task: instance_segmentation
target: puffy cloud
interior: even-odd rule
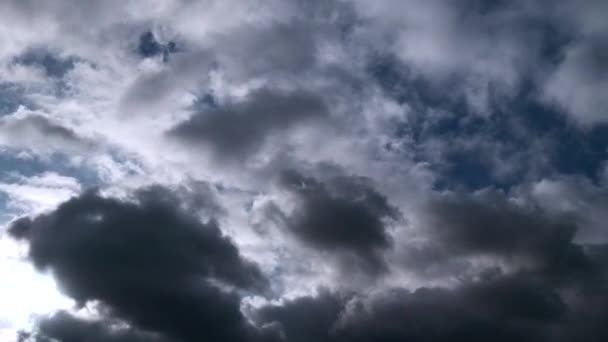
[[[607,276],[604,266],[607,260],[604,245],[586,249],[582,256],[591,267],[588,276],[581,277],[578,269],[565,267],[564,272],[574,276],[569,282],[565,283],[544,272],[542,267],[532,267],[522,271],[506,272],[499,268],[487,269],[471,278],[463,278],[453,287],[432,287],[424,286],[411,290],[400,288],[384,288],[365,293],[345,294],[323,291],[318,294],[287,301],[279,305],[271,305],[260,308],[257,319],[280,332],[286,341],[301,341],[309,337],[321,341],[399,341],[403,340],[422,341],[445,341],[457,339],[480,341],[490,338],[502,341],[520,340],[525,341],[564,341],[579,340],[602,341],[608,332],[601,321],[606,310],[593,303],[605,303],[608,297],[605,288]],[[299,318],[308,314],[308,319]]]
[[[41,342],[52,340],[64,341],[81,340],[104,342],[124,342],[128,341],[143,342],[168,342],[173,341],[158,334],[139,330],[125,326],[123,322],[106,319],[100,320],[83,319],[75,316],[65,311],[59,311],[51,316],[40,319],[35,333],[22,331],[17,339],[20,342],[32,341]]]
[[[608,79],[603,71],[607,68],[606,61],[608,57],[605,52],[608,48],[608,35],[589,37],[573,43],[566,49],[563,62],[557,67],[555,71],[547,80],[544,90],[548,100],[556,103],[575,119],[580,124],[588,126],[598,123],[605,124],[608,120],[605,109],[608,104],[604,95],[608,90]],[[604,9],[604,13],[608,13],[608,9]]]
[[[268,325],[277,332],[280,337],[286,341],[301,342],[308,341],[313,339],[320,342],[328,341],[330,336],[332,327],[340,313],[344,310],[345,299],[333,293],[322,289],[318,296],[300,297],[280,304],[264,306],[255,313],[255,318],[258,323]]]
[[[185,142],[203,147],[209,146],[212,152],[220,159],[245,159],[255,153],[273,136],[287,133],[289,129],[311,119],[322,118],[328,115],[328,111],[322,99],[312,94],[304,92],[287,93],[267,89],[263,89],[250,94],[244,101],[233,104],[222,105],[207,112],[196,113],[186,121],[179,124],[171,130],[169,134]]]
[[[281,184],[296,196],[295,207],[285,218],[284,223],[290,231],[303,241],[313,247],[322,251],[346,255],[363,262],[363,267],[373,272],[382,271],[385,267],[381,252],[391,247],[391,238],[387,227],[391,220],[399,219],[399,211],[394,207],[363,178],[345,176],[332,178],[324,182],[303,175],[294,170],[284,172],[281,176]]]
[[[0,191],[4,193],[8,196],[8,206],[22,213],[30,213],[34,212],[38,213],[52,208],[62,202],[79,193],[82,189],[80,182],[75,178],[63,176],[53,172],[47,172],[29,177],[19,176],[9,181],[0,182]]]
[[[51,271],[67,294],[79,302],[98,301],[108,307],[109,312],[141,328],[183,339],[218,338],[229,341],[241,340],[253,332],[239,310],[239,298],[235,290],[263,291],[267,283],[257,266],[243,259],[234,245],[221,234],[216,222],[201,223],[194,217],[165,201],[161,191],[141,191],[136,195],[138,202],[130,202],[101,197],[97,192],[87,192],[62,204],[53,212],[32,218],[26,217],[13,222],[9,228],[9,235],[29,242],[29,257],[39,269]]]

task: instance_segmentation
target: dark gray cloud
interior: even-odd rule
[[[192,145],[210,148],[219,159],[232,159],[246,158],[257,152],[270,138],[310,119],[321,118],[328,115],[328,109],[320,97],[309,92],[288,92],[276,90],[264,89],[253,92],[242,102],[223,105],[209,111],[195,114],[169,131],[169,135]]]
[[[473,284],[454,290],[422,288],[413,292],[401,290],[388,291],[380,295],[353,301],[337,324],[337,331],[344,341],[426,341],[430,342],[447,341],[484,341],[489,339],[497,341],[552,341],[544,330],[546,324],[548,332],[552,323],[558,325],[565,308],[558,295],[550,289],[520,279],[501,279],[481,284]]]
[[[51,271],[67,295],[82,303],[96,300],[107,306],[111,313],[137,327],[184,340],[215,339],[226,341],[240,341],[253,334],[253,328],[248,325],[239,309],[240,298],[236,291],[260,292],[265,290],[267,282],[256,265],[243,259],[231,241],[224,237],[215,221],[204,223],[166,200],[161,190],[136,192],[137,202],[127,202],[111,198],[104,198],[92,190],[62,204],[53,212],[33,218],[27,217],[15,221],[9,229],[9,235],[29,243],[29,257],[38,269]]]
[[[262,308],[259,313],[262,323],[272,325],[289,341],[305,340],[306,330],[316,341],[484,341],[489,339],[499,341],[603,341],[608,335],[608,331],[602,322],[606,311],[604,304],[608,299],[606,288],[608,278],[606,245],[585,245],[574,242],[574,233],[577,227],[565,216],[551,215],[536,207],[523,205],[509,200],[502,192],[486,191],[475,194],[449,194],[432,199],[427,209],[430,221],[426,229],[436,249],[420,256],[415,262],[448,264],[450,260],[462,255],[489,255],[503,259],[501,266],[477,267],[470,277],[460,270],[451,269],[459,280],[453,287],[445,288],[423,286],[414,290],[398,289],[380,289],[367,294],[359,293],[347,295],[322,291],[316,296],[299,298],[280,305],[273,305]],[[294,178],[292,183],[304,188],[311,182]],[[313,319],[300,319],[306,313]]]
[[[284,341],[299,342],[315,341],[320,342],[328,341],[333,326],[337,318],[344,308],[346,298],[343,298],[323,288],[316,297],[300,297],[284,303],[280,305],[268,305],[255,312],[255,320],[260,324],[265,324],[269,325],[281,336]]]
[[[96,320],[79,318],[65,311],[59,311],[49,316],[38,320],[35,332],[30,332],[22,331],[16,342],[44,342],[59,341],[63,342],[74,341],[107,342],[166,342],[177,341],[166,338],[161,335],[136,329],[127,325],[123,322],[116,320],[104,319]]]
[[[584,278],[593,274],[593,267],[585,255],[583,247],[573,242],[578,226],[568,217],[560,215],[550,215],[539,208],[515,203],[499,191],[486,190],[474,195],[449,193],[432,199],[426,209],[425,233],[428,234],[427,242],[404,247],[401,253],[404,264],[420,272],[433,269],[444,265],[444,272],[458,274],[472,265],[458,265],[453,258],[462,258],[484,256],[500,260],[517,269],[527,269],[531,267],[557,281],[569,281],[577,277]]]
[[[295,208],[285,219],[285,224],[289,230],[304,242],[320,250],[341,254],[351,254],[364,263],[366,268],[375,272],[383,271],[385,267],[382,256],[383,251],[390,248],[392,243],[388,230],[388,224],[392,221],[399,219],[400,215],[398,209],[391,205],[385,196],[375,190],[369,180],[362,177],[346,176],[338,176],[325,181],[320,181],[312,177],[306,176],[294,170],[290,170],[282,173],[280,181],[283,187],[295,195],[296,201]]]
[[[344,295],[324,292],[316,296],[299,298],[282,304],[264,307],[258,312],[261,322],[272,326],[284,336],[286,341],[306,341],[308,336],[316,341],[419,341],[424,342],[461,341],[486,341],[490,339],[498,341],[603,341],[608,335],[608,331],[602,322],[607,309],[602,305],[607,299],[605,269],[598,269],[598,275],[604,276],[595,282],[599,291],[586,291],[586,281],[582,281],[565,288],[538,273],[530,272],[503,274],[499,271],[486,273],[475,280],[466,280],[453,289],[424,287],[412,291],[403,289],[390,289],[366,295]],[[590,256],[591,261],[605,263],[607,257]]]
[[[464,340],[469,341],[481,341],[489,339],[503,341],[521,340],[527,341],[602,341],[606,336],[607,330],[601,323],[604,309],[589,310],[595,301],[604,302],[608,294],[604,289],[599,292],[586,292],[587,280],[582,280],[566,288],[539,273],[526,271],[521,273],[500,275],[496,273],[472,282],[468,281],[453,289],[421,288],[413,292],[400,290],[385,292],[373,298],[353,302],[341,318],[340,327],[347,335],[349,341],[394,340],[433,341]],[[603,276],[594,283],[601,288],[605,286],[605,269],[598,269],[598,274]],[[579,320],[582,314],[586,314],[587,322]],[[573,293],[577,294],[574,300],[569,296]]]
[[[464,253],[470,252],[475,253],[481,252],[514,255],[521,253],[547,253],[555,247],[560,252],[570,244],[577,227],[561,220],[544,217],[542,213],[532,208],[523,208],[509,201],[504,195],[498,192],[488,191],[477,196],[459,195],[450,194],[437,199],[430,204],[431,228],[435,237],[457,249],[461,248]]]

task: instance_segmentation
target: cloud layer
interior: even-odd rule
[[[324,341],[606,341],[608,234],[605,227],[608,192],[607,15],[606,1],[448,1],[278,0],[245,2],[229,0],[80,1],[62,0],[45,3],[11,0],[0,3],[0,119],[0,243],[0,269],[36,269],[28,284],[8,286],[11,303],[21,302],[19,317],[7,309],[0,314],[0,342],[128,341],[183,342],[206,340],[271,342]],[[76,304],[72,307],[49,307],[43,315],[29,293],[56,291]]]

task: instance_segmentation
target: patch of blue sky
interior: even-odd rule
[[[23,87],[17,84],[9,82],[0,82],[0,116],[8,115],[16,111],[20,106],[24,106],[31,109],[35,109],[35,105],[32,101],[28,100],[25,94]]]
[[[2,226],[12,219],[17,213],[14,209],[9,206],[9,199],[8,195],[3,192],[0,191],[0,226]],[[2,232],[0,230],[0,236]]]
[[[34,66],[42,69],[48,77],[61,78],[68,72],[73,69],[75,64],[79,59],[79,58],[72,56],[63,57],[44,49],[31,49],[15,58],[14,63],[30,66]]]
[[[31,177],[46,172],[53,172],[63,176],[75,178],[81,183],[83,187],[94,187],[101,184],[101,180],[96,171],[85,165],[80,165],[73,163],[68,155],[61,153],[55,153],[47,157],[42,157],[31,154],[27,154],[22,151],[11,149],[0,149],[0,181],[10,181],[16,175],[24,177]]]
[[[506,98],[490,91],[491,115],[484,116],[471,112],[464,98],[457,96],[450,89],[457,86],[457,78],[438,87],[423,78],[412,76],[407,67],[389,56],[379,58],[370,65],[369,72],[383,91],[390,97],[401,103],[408,103],[413,110],[407,121],[396,122],[393,134],[397,138],[411,139],[416,147],[407,153],[414,153],[414,158],[419,161],[430,162],[430,166],[438,175],[435,187],[439,189],[458,188],[474,190],[490,186],[506,190],[522,181],[559,174],[585,176],[596,182],[608,158],[608,125],[598,125],[585,129],[572,122],[565,114],[538,99],[539,88],[530,80],[522,81],[514,97]],[[436,139],[449,142],[445,146],[440,160],[429,160],[423,147],[425,143]],[[482,152],[495,145],[498,150],[490,157],[509,163],[513,168],[509,176],[497,176],[494,163]],[[542,155],[536,155],[530,148],[543,145]],[[456,142],[476,142],[476,144],[460,144]]]

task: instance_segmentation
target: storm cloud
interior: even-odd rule
[[[267,281],[255,265],[243,259],[234,245],[221,234],[216,222],[203,223],[163,200],[161,191],[141,191],[136,195],[137,203],[102,197],[94,191],[87,192],[62,204],[53,212],[37,217],[19,219],[10,226],[9,232],[13,237],[30,242],[29,257],[38,269],[51,271],[59,281],[65,293],[79,302],[98,301],[108,307],[109,312],[141,328],[183,339],[216,338],[228,341],[238,341],[248,336],[250,328],[239,310],[239,297],[236,291],[264,291]]]
[[[388,231],[389,222],[399,219],[400,212],[394,207],[363,178],[343,176],[333,178],[325,182],[304,175],[293,170],[282,172],[280,181],[282,185],[296,196],[296,208],[285,218],[285,224],[290,231],[306,243],[320,250],[339,254],[343,253],[350,254],[364,262],[364,267],[375,272],[382,271],[385,267],[382,256],[382,251],[391,248],[391,238]]]

